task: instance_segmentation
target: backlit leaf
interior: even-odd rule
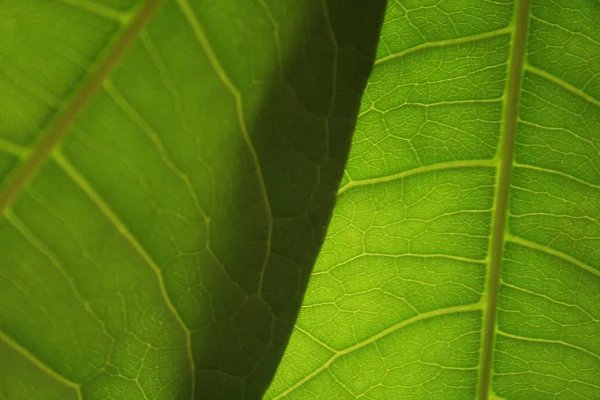
[[[376,64],[365,93],[349,160],[328,234],[310,282],[294,334],[267,398],[274,399],[541,399],[600,399],[600,2],[593,0],[401,0],[390,2],[383,27]]]

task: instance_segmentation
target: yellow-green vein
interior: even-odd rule
[[[505,101],[503,113],[502,133],[499,151],[500,166],[498,170],[493,223],[491,242],[490,261],[487,274],[484,321],[482,343],[481,365],[478,383],[479,400],[487,400],[491,391],[491,379],[498,304],[499,289],[501,277],[501,269],[508,213],[509,195],[513,165],[516,131],[517,126],[522,76],[525,59],[526,44],[530,10],[530,0],[518,0],[516,5],[514,21],[514,30],[512,41]]]

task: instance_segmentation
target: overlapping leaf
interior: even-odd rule
[[[293,326],[304,288],[323,236],[342,171],[362,91],[373,60],[384,5],[383,1],[164,0],[0,0],[0,399],[11,400],[259,398],[270,381]]]

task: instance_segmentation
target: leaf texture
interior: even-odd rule
[[[308,0],[300,2],[261,0],[147,0],[0,0],[0,400],[103,399],[258,399],[267,388],[291,333],[310,271],[325,234],[367,76],[372,67],[385,1]]]
[[[291,342],[266,398],[273,399],[544,399],[600,399],[600,3],[592,0],[472,0],[450,1],[407,0],[389,3],[375,67],[367,85],[347,167],[325,243],[317,262]]]

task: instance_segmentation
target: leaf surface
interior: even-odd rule
[[[0,0],[0,400],[136,399],[259,399],[270,381],[290,335],[310,271],[322,242],[345,160],[362,92],[374,58],[385,1],[304,0],[298,3],[269,0]]]
[[[349,159],[329,230],[310,282],[297,325],[283,361],[266,397],[270,399],[358,399],[600,399],[600,3],[593,0],[473,0],[451,1],[408,0],[391,2],[386,13],[375,67],[367,85]]]

